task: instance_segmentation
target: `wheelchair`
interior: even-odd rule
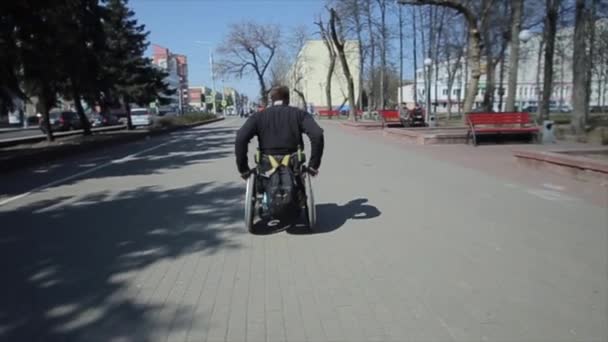
[[[265,192],[263,185],[264,170],[262,170],[261,161],[264,157],[258,149],[255,158],[256,167],[252,171],[247,180],[245,199],[245,214],[244,216],[245,224],[249,232],[253,232],[254,228],[254,222],[256,218],[260,219],[265,218],[271,220],[275,219],[267,213],[262,204]],[[308,228],[313,231],[316,226],[316,213],[313,193],[311,181],[311,176],[305,163],[305,155],[300,149],[295,153],[291,154],[290,160],[294,160],[294,164],[290,165],[298,183],[299,198],[303,198],[300,209],[300,214],[304,214]]]

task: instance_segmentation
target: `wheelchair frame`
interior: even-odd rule
[[[249,232],[253,232],[255,218],[260,215],[257,214],[263,194],[258,193],[257,188],[257,184],[259,181],[259,177],[260,167],[259,163],[261,155],[259,151],[256,154],[256,167],[250,175],[247,181],[245,197],[245,214],[244,216],[245,224]],[[314,230],[316,226],[316,213],[311,178],[307,167],[303,162],[305,158],[303,153],[300,149],[297,153],[299,161],[299,167],[300,169],[296,177],[300,177],[301,182],[304,186],[304,195],[306,199],[304,209],[307,222],[309,229]]]

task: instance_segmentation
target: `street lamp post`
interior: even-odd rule
[[[212,82],[212,86],[213,106],[213,114],[217,114],[216,97],[215,99],[216,94],[216,91],[215,76],[213,58],[212,47],[212,43],[207,41],[198,41],[198,40],[194,42],[197,44],[209,46],[209,56],[210,74]]]
[[[426,117],[427,123],[429,127],[435,127],[436,122],[435,121],[435,113],[431,113],[431,97],[430,93],[431,81],[431,66],[433,62],[431,58],[425,58],[424,63],[426,70],[425,84],[426,83],[425,89],[426,93],[426,100],[427,113]]]
[[[524,30],[521,30],[518,36],[519,40],[524,44],[526,44],[532,37],[532,33],[528,30],[526,29],[522,29]],[[520,99],[519,106],[521,112],[522,103]],[[515,97],[516,99],[517,95],[516,89],[512,89],[515,93]],[[521,58],[520,56],[520,60],[522,59],[526,59],[527,61],[527,58]],[[519,50],[520,54],[521,54],[521,49]],[[516,83],[515,88],[517,88],[517,84]]]

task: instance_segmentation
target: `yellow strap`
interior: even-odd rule
[[[268,155],[269,160],[271,164],[271,170],[267,171],[267,175],[270,175],[274,173],[279,166],[282,165],[286,167],[289,167],[290,157],[290,155],[284,155],[282,159],[280,164],[279,163],[272,155]]]
[[[278,161],[271,155],[269,155],[269,160],[271,164],[271,167],[273,170],[277,168],[279,165]]]

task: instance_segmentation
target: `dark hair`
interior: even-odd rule
[[[283,101],[283,105],[288,105],[290,100],[289,89],[287,86],[275,86],[270,89],[269,94],[270,99],[273,104],[276,101]]]

